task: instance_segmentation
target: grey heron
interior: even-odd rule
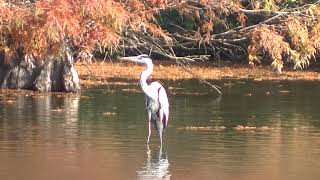
[[[141,73],[140,78],[140,84],[143,91],[145,95],[145,100],[146,108],[148,119],[148,127],[149,129],[147,143],[148,145],[149,143],[151,132],[151,122],[152,122],[159,135],[162,148],[162,136],[163,132],[168,125],[169,117],[169,104],[167,94],[165,88],[158,82],[153,82],[149,84],[147,82],[147,78],[152,74],[153,70],[153,64],[151,59],[147,54],[142,54],[137,56],[125,57],[120,58],[120,60],[126,60],[135,62],[141,64],[147,65],[147,68]]]

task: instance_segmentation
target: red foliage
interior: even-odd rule
[[[162,9],[167,8],[177,9],[181,14],[185,14],[199,21],[199,31],[191,34],[200,34],[202,41],[210,41],[210,36],[214,30],[215,23],[219,18],[223,17],[236,9],[237,4],[235,0],[203,0],[199,1],[153,0],[88,0],[84,1],[80,0],[37,0],[35,3],[27,5],[10,1],[0,0],[0,20],[0,49],[8,48],[13,51],[22,46],[24,47],[24,53],[39,59],[50,54],[58,55],[62,53],[65,46],[66,41],[79,50],[79,54],[86,58],[91,57],[94,50],[105,51],[109,51],[118,48],[121,41],[127,37],[123,34],[131,34],[134,39],[133,45],[141,43],[134,40],[139,39],[131,32],[136,32],[144,38],[146,36],[154,42],[152,46],[160,46],[160,44],[171,43],[174,36],[170,35],[160,27],[154,15]],[[10,38],[10,42],[3,39]]]

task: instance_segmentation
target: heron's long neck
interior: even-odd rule
[[[147,96],[152,97],[153,97],[152,92],[151,94],[151,90],[148,84],[147,83],[147,78],[151,75],[153,70],[153,66],[152,62],[148,62],[147,64],[147,68],[141,73],[140,79],[140,83],[143,91],[145,92]]]

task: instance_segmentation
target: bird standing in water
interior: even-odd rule
[[[138,56],[125,57],[119,58],[122,60],[126,60],[135,62],[141,64],[147,65],[147,68],[141,73],[140,78],[140,84],[142,89],[145,94],[146,110],[147,110],[149,131],[148,135],[147,144],[149,143],[151,132],[151,122],[152,122],[159,135],[162,148],[162,138],[163,132],[168,125],[169,117],[169,104],[167,94],[163,86],[158,82],[153,82],[150,84],[147,83],[147,79],[151,74],[153,70],[153,64],[151,59],[147,54],[143,54]]]

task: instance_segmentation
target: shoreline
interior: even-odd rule
[[[320,81],[320,72],[316,71],[318,69],[306,70],[284,70],[282,74],[279,74],[273,71],[270,66],[260,66],[252,68],[247,65],[227,65],[218,67],[212,63],[201,64],[192,64],[189,68],[190,71],[205,80],[222,80],[226,79],[241,80],[245,80],[262,81],[266,80],[275,81],[288,80],[292,81],[297,80],[316,81]],[[79,74],[81,86],[102,85],[113,79],[119,79],[138,80],[141,72],[146,68],[143,66],[131,63],[113,62],[106,62],[100,63],[96,63],[88,64],[76,63],[75,67]],[[186,71],[183,67],[171,62],[163,61],[165,62],[154,61],[154,70],[151,77],[156,80],[169,80],[173,81],[180,80],[196,79],[196,77]]]

